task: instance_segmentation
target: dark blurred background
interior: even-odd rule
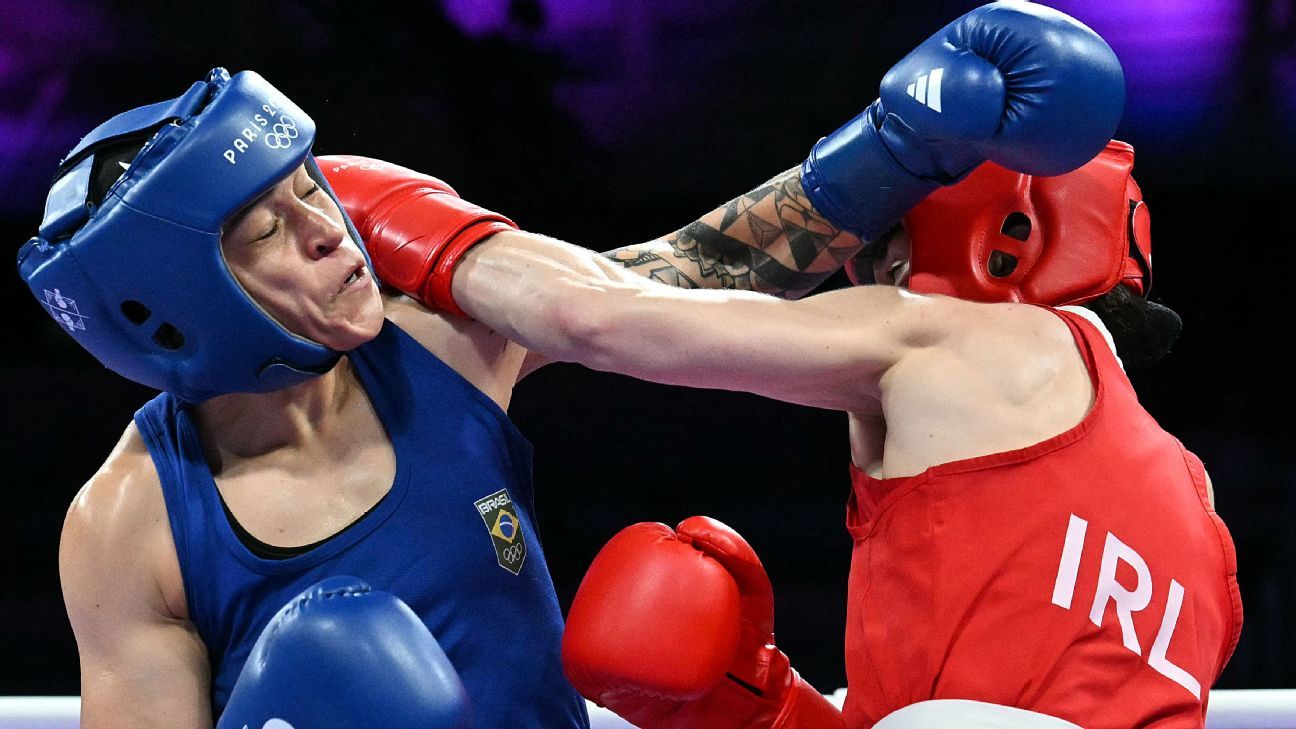
[[[47,185],[61,155],[98,122],[126,108],[175,96],[214,65],[258,70],[317,118],[319,151],[383,157],[447,179],[468,199],[508,214],[527,228],[602,250],[666,234],[802,159],[814,141],[860,111],[874,97],[883,71],[931,32],[978,3],[929,0],[444,0],[224,2],[216,5],[133,0],[0,0],[0,230],[13,251],[36,230]],[[1204,459],[1214,478],[1219,510],[1235,537],[1247,623],[1220,687],[1296,687],[1296,545],[1296,473],[1290,365],[1291,216],[1296,138],[1296,0],[1057,0],[1051,3],[1101,32],[1125,63],[1130,98],[1119,135],[1138,149],[1137,173],[1152,209],[1158,277],[1154,297],[1182,313],[1186,329],[1172,357],[1135,382],[1149,411]],[[543,369],[518,386],[511,415],[533,442],[541,533],[565,608],[594,552],[620,527],[638,520],[674,521],[699,512],[719,517],[744,533],[761,553],[777,589],[779,643],[808,678],[824,691],[844,684],[842,641],[850,541],[843,527],[848,455],[845,417],[736,394],[671,389],[564,365]],[[0,621],[0,694],[76,694],[77,654],[58,591],[56,552],[62,514],[150,392],[106,371],[64,336],[13,274],[0,278],[11,334],[0,368],[3,410]]]

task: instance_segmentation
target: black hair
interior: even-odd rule
[[[105,145],[96,153],[87,197],[89,201],[96,205],[101,204],[109,189],[120,179],[151,136],[151,132],[147,135],[139,135]]]
[[[1182,331],[1183,323],[1178,314],[1164,305],[1145,299],[1126,286],[1118,285],[1112,291],[1084,305],[1097,315],[1111,333],[1117,353],[1128,370],[1134,371],[1151,367],[1168,353]]]

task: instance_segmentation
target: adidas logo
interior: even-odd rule
[[[938,113],[942,112],[941,101],[941,84],[945,68],[937,68],[926,74],[920,75],[915,83],[908,85],[907,90],[908,95]]]

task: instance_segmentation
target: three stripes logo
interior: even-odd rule
[[[941,86],[944,68],[936,68],[925,74],[920,75],[915,83],[908,84],[907,95],[936,112],[940,114],[942,110],[941,101]]]

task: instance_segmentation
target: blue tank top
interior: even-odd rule
[[[211,663],[213,711],[220,714],[259,634],[277,610],[309,585],[331,575],[352,575],[400,597],[421,617],[458,671],[472,699],[476,727],[589,727],[585,704],[564,677],[559,658],[562,617],[535,527],[530,446],[499,406],[389,321],[374,340],[347,354],[392,443],[397,471],[391,489],[372,510],[339,534],[302,554],[285,559],[262,559],[242,544],[229,521],[202,450],[191,411],[166,392],[144,405],[135,415],[160,477],[192,622],[206,645]]]

